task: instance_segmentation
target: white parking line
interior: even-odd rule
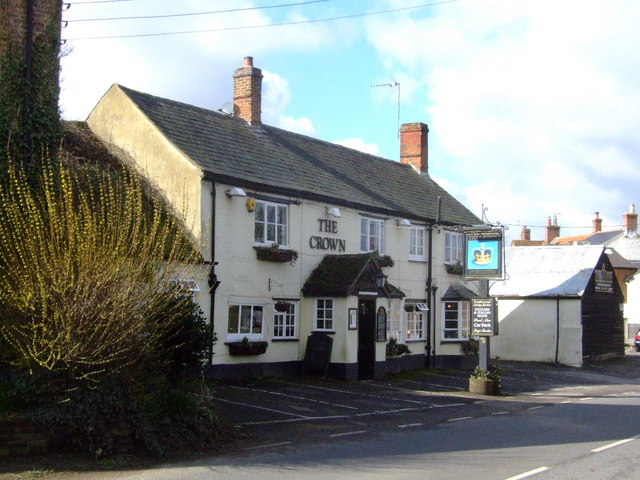
[[[313,388],[321,390],[345,394],[353,396],[361,396],[375,398],[383,400],[390,400],[402,402],[407,403],[412,403],[417,404],[424,405],[424,402],[395,397],[377,395],[365,393],[348,391],[344,390],[330,388],[326,387],[322,387],[314,385],[306,385],[291,383],[288,385],[305,386],[303,387]],[[373,386],[384,387],[382,386],[371,383],[370,385]]]
[[[243,450],[252,450],[264,448],[265,448],[288,445],[292,444],[292,442],[289,441],[283,442],[268,444],[251,447],[246,448]]]
[[[527,410],[530,411],[544,408],[544,406],[540,405],[542,406],[536,406],[528,408]]]
[[[548,470],[548,467],[541,467],[512,477],[510,477],[505,480],[519,480],[530,477],[539,473],[541,473]]]
[[[231,404],[243,406],[256,409],[263,410],[275,413],[279,413],[284,415],[288,415],[305,419],[310,417],[304,415],[296,414],[268,408],[239,402],[232,401],[215,397],[211,397],[213,400]]]
[[[422,423],[413,423],[411,424],[399,425],[398,428],[404,428],[415,427],[425,425]]]
[[[592,450],[590,451],[594,453],[599,453],[606,450],[622,445],[640,438],[640,434],[636,436],[632,437],[614,442],[607,445],[602,446]]]
[[[464,417],[461,417],[449,419],[446,421],[451,422],[456,422],[471,419],[474,417],[468,416]]]
[[[245,387],[232,386],[229,388],[233,388],[241,390],[246,390],[269,394],[277,396],[282,396],[288,398],[307,401],[326,405],[355,410],[360,409],[357,407],[349,406],[311,398],[289,394],[289,393],[276,392],[262,389],[257,389]]]
[[[330,437],[338,437],[355,435],[359,434],[366,433],[366,430],[362,430],[360,431],[347,432],[343,433],[335,434],[330,435]]]

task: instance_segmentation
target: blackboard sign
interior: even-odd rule
[[[386,342],[387,326],[387,313],[384,307],[380,306],[377,311],[376,317],[377,333],[377,342]]]
[[[495,309],[494,298],[471,298],[471,336],[493,336],[494,334]]]
[[[321,373],[324,377],[328,376],[328,372],[330,361],[333,339],[332,337],[323,333],[313,333],[308,337],[306,347],[302,373],[304,374],[308,372],[317,373]]]

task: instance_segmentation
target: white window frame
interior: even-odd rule
[[[463,262],[463,252],[464,248],[463,243],[464,240],[462,232],[445,231],[445,264],[455,264]]]
[[[369,217],[362,216],[361,219],[360,244],[360,252],[369,252],[378,251],[381,255],[385,253],[386,246],[385,243],[385,220]]]
[[[413,312],[406,312],[406,330],[407,334],[406,341],[417,341],[425,339],[425,334],[424,327],[425,321],[424,311],[417,310]]]
[[[289,205],[270,201],[257,200],[254,215],[254,244],[270,246],[276,244],[282,247],[287,247],[289,244]],[[263,219],[258,221],[258,216],[261,209],[263,213]],[[273,213],[272,221],[269,221],[270,209]],[[272,231],[269,230],[272,226]]]
[[[469,339],[470,319],[470,301],[459,300],[461,301],[442,301],[442,342],[448,342],[463,341]],[[456,309],[448,309],[449,305],[453,306],[455,303]],[[451,314],[455,311],[457,313],[454,319]],[[451,322],[455,322],[455,326],[451,326]]]
[[[427,261],[426,248],[426,228],[419,226],[415,226],[409,228],[409,260],[414,261]]]
[[[297,302],[287,302],[288,310],[284,312],[281,312],[274,309],[273,326],[273,339],[298,339]]]
[[[227,341],[231,342],[236,341],[242,341],[246,336],[249,341],[258,341],[263,339],[264,325],[265,325],[264,318],[264,305],[260,304],[246,304],[235,303],[229,304],[227,324]],[[232,310],[237,308],[238,314],[238,321],[236,330],[231,332],[232,322]],[[248,329],[243,331],[242,312],[249,312],[248,322]],[[259,323],[259,328],[254,325],[254,322]],[[257,315],[260,311],[259,319]]]
[[[334,331],[335,325],[334,323],[335,319],[335,304],[334,299],[328,298],[317,298],[315,301],[315,306],[314,323],[316,331]]]

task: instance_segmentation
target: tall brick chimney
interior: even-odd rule
[[[623,215],[623,220],[624,224],[625,232],[627,236],[635,236],[637,233],[638,215],[635,210],[635,204],[631,204],[629,211]]]
[[[593,231],[594,233],[601,232],[602,230],[602,220],[599,216],[599,212],[595,212],[595,217],[592,221],[593,227]]]
[[[531,230],[527,226],[523,226],[521,230],[521,240],[530,241],[531,239]]]
[[[251,124],[261,124],[261,102],[262,74],[260,69],[253,66],[253,57],[248,56],[244,58],[244,65],[234,71],[234,115],[238,117],[242,118]]]
[[[548,217],[547,224],[545,228],[545,240],[547,244],[551,244],[554,238],[559,237],[560,231],[560,227],[557,223],[557,218],[554,214],[553,221],[551,217]]]
[[[423,123],[410,123],[401,125],[401,144],[400,159],[401,163],[412,165],[420,173],[428,173],[428,134],[429,130],[427,125]]]

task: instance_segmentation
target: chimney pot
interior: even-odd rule
[[[401,138],[400,161],[404,164],[408,164],[414,167],[420,173],[428,173],[428,134],[429,130],[427,125],[423,123],[410,123],[402,125],[400,134]]]
[[[603,231],[602,230],[602,220],[599,216],[599,212],[595,212],[595,217],[593,220],[593,231],[594,233]]]
[[[248,56],[244,58],[244,65],[234,71],[234,115],[243,119],[251,124],[261,124],[261,106],[262,74],[260,69],[253,66],[253,57]]]
[[[627,236],[635,236],[637,233],[637,229],[638,215],[635,211],[635,204],[631,204],[630,207],[629,212],[623,215],[623,221],[625,230]]]
[[[553,221],[549,215],[547,222],[547,226],[545,228],[545,240],[546,244],[552,244],[552,242],[555,238],[559,237],[560,231],[560,227],[557,223],[557,218],[554,214]]]

